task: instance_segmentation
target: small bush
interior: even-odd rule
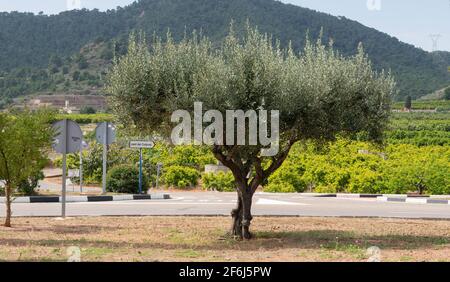
[[[90,106],[85,106],[87,107],[83,107],[80,111],[80,114],[96,114],[96,109],[94,109],[94,108]]]
[[[41,170],[33,175],[27,180],[20,183],[18,187],[17,192],[22,195],[29,196],[35,195],[35,190],[38,186],[39,181],[44,179],[44,174]]]
[[[117,166],[111,169],[108,173],[106,183],[106,188],[108,192],[134,194],[139,192],[139,169],[133,166],[124,165],[122,166]],[[147,191],[148,185],[148,179],[144,172],[143,179],[143,192]]]
[[[235,184],[234,177],[231,172],[226,173],[224,172],[220,172],[218,173],[212,173],[204,174],[202,177],[203,187],[208,190],[215,190],[221,192],[231,192],[235,191]]]
[[[264,187],[264,192],[277,193],[295,193],[296,191],[295,187],[292,184],[288,183],[270,183]]]
[[[174,187],[183,188],[191,187],[196,186],[200,177],[200,173],[195,169],[187,167],[180,166],[171,166],[165,169],[164,176],[163,174],[163,179],[166,185]]]
[[[306,188],[306,184],[302,177],[305,171],[305,170],[302,166],[296,165],[293,163],[283,169],[278,170],[269,178],[268,183],[264,188],[264,192],[303,192]]]

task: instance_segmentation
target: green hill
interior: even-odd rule
[[[399,93],[397,99],[402,100],[407,96],[418,98],[450,85],[450,73],[446,70],[450,64],[450,52],[430,53],[401,42],[395,38],[346,18],[334,16],[272,0],[141,0],[123,8],[101,12],[97,10],[68,11],[55,15],[36,15],[29,13],[0,13],[0,96],[3,104],[8,103],[14,98],[32,93],[45,92],[98,92],[101,87],[104,73],[112,58],[114,52],[120,54],[124,52],[124,43],[129,33],[134,30],[144,30],[150,37],[153,33],[164,35],[169,28],[175,39],[180,39],[185,33],[195,29],[200,30],[214,41],[221,40],[227,33],[230,21],[234,20],[238,29],[244,27],[247,18],[252,25],[257,25],[261,31],[272,34],[286,46],[291,39],[294,47],[300,51],[304,45],[307,32],[315,39],[323,28],[325,40],[333,39],[336,48],[346,55],[354,54],[359,42],[363,43],[367,52],[377,69],[391,69],[398,82]],[[83,79],[75,79],[78,73]]]

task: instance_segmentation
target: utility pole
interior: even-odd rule
[[[432,52],[434,52],[438,50],[438,41],[442,36],[439,34],[430,34],[430,37],[432,41]]]

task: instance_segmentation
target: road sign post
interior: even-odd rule
[[[102,122],[97,125],[96,132],[96,137],[97,141],[101,144],[103,144],[103,163],[102,168],[103,166],[102,183],[102,193],[106,195],[106,184],[107,162],[107,155],[108,145],[110,145],[115,142],[116,137],[114,125],[108,122]]]
[[[108,145],[104,144],[103,145],[103,152],[102,157],[103,161],[102,166],[102,194],[106,194],[106,183],[107,165],[107,155]]]
[[[80,170],[79,174],[80,188],[80,193],[83,193],[83,157],[82,155],[83,149],[87,149],[88,147],[88,143],[82,140],[82,143],[80,149]]]
[[[80,168],[79,179],[80,193],[83,193],[83,162],[82,151],[82,147],[80,150],[80,156],[79,154],[80,162]]]
[[[139,194],[142,194],[143,190],[142,188],[143,184],[143,149],[146,148],[150,149],[154,147],[154,143],[150,141],[131,141],[130,144],[130,148],[137,148],[140,150],[139,169]]]
[[[63,119],[61,139],[61,143],[63,144],[64,150],[63,148],[62,175],[62,200],[61,198],[62,206],[62,210],[61,214],[62,218],[65,218],[66,214],[66,191],[67,163],[67,158],[66,153],[67,155],[68,125],[68,119],[64,120]]]
[[[62,162],[62,193],[61,198],[62,208],[61,215],[64,219],[66,215],[66,200],[67,158],[67,153],[74,153],[80,150],[81,146],[82,134],[81,129],[78,124],[72,121],[65,119],[54,124],[53,127],[57,134],[54,140],[53,145],[54,150],[58,153],[60,153],[63,155]]]
[[[162,163],[158,163],[157,166],[157,172],[156,185],[156,189],[160,188],[159,187],[159,181],[160,173],[162,169],[163,164]]]

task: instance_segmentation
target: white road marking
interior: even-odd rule
[[[410,214],[427,215],[442,215],[442,213],[438,212],[417,212],[411,211],[413,212],[391,212],[389,213],[396,214]]]
[[[67,204],[74,205],[79,205],[83,204],[92,205],[146,205],[231,205],[236,204],[231,202],[227,203],[209,202],[210,203],[200,202],[170,202],[166,200],[162,201],[148,200],[143,200],[141,201],[121,201],[99,202],[87,202],[81,203],[83,202],[75,203],[69,203]]]
[[[298,203],[290,202],[275,200],[260,198],[256,203],[256,205],[284,205],[282,206],[291,205],[299,205],[304,206],[309,205],[311,204]]]

